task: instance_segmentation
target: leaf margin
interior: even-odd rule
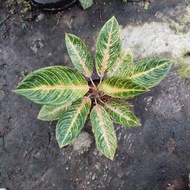
[[[76,138],[77,137],[84,126],[85,123],[88,115],[90,111],[91,105],[91,101],[89,97],[85,97],[79,99],[69,107],[67,111],[64,115],[58,122],[56,126],[56,139],[60,148],[62,148],[72,143]],[[63,138],[59,135],[62,134],[57,131],[60,130],[60,126],[62,128],[67,127],[67,130],[65,135],[63,135]],[[77,122],[80,121],[80,126],[78,126],[78,131],[75,131],[75,135],[72,130],[76,130],[76,126],[73,125]],[[69,122],[65,122],[65,118],[66,119],[68,118],[70,119]],[[79,115],[83,114],[81,113],[86,114],[85,117]],[[69,140],[68,139],[70,134],[71,136]],[[60,125],[62,124],[63,121],[64,123],[64,125]],[[87,107],[87,110],[88,111],[82,109],[86,109]],[[80,120],[81,118],[82,120],[81,122]],[[86,111],[86,113],[84,112]],[[73,113],[74,111],[74,115]],[[80,118],[78,117],[80,116]],[[71,130],[71,134],[70,132]],[[80,107],[77,107],[78,106]],[[82,122],[82,125],[81,123]],[[63,134],[63,131],[62,132]]]
[[[116,153],[117,143],[117,139],[113,124],[111,119],[109,115],[106,110],[102,106],[97,104],[97,105],[92,108],[90,115],[90,119],[92,126],[92,130],[95,137],[96,144],[98,149],[103,155],[112,160],[114,159],[115,151]],[[105,152],[104,148],[106,147],[100,147],[102,146],[100,141],[97,139],[102,138],[104,139],[105,136],[105,141],[107,145],[108,149],[108,151],[106,150]],[[102,125],[102,134],[101,135],[100,128],[101,130],[100,125]],[[111,131],[109,134],[105,132],[110,130]],[[110,135],[112,138],[113,142],[111,142]],[[105,123],[107,122],[108,125],[106,127]],[[98,122],[99,126],[95,124]],[[99,123],[98,119],[99,117],[100,121]],[[102,117],[103,115],[104,119]],[[97,136],[100,135],[100,137]],[[104,124],[105,126],[103,127]],[[108,137],[109,135],[109,139]],[[104,113],[101,113],[102,112]]]
[[[67,51],[71,59],[73,64],[78,71],[79,72],[86,76],[86,77],[90,78],[92,74],[94,65],[93,66],[93,61],[90,52],[84,42],[79,37],[69,33],[65,33],[65,39]],[[78,51],[78,48],[82,50],[80,51]],[[80,66],[82,66],[82,70],[81,68]]]

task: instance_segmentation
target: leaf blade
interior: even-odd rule
[[[108,77],[115,76],[123,76],[125,73],[129,65],[130,66],[133,62],[133,56],[131,51],[129,50],[131,49],[127,49],[122,51],[121,51],[118,57],[113,65],[109,70],[107,74]]]
[[[78,135],[83,127],[85,123],[89,112],[91,107],[91,102],[90,98],[86,97],[78,100],[70,106],[66,112],[63,116],[58,122],[56,126],[56,138],[60,148],[61,148],[69,144],[74,141],[74,140]]]
[[[26,77],[24,79],[13,91],[23,96],[36,103],[43,104],[56,105],[65,104],[76,100],[83,96],[88,90],[88,85],[86,81],[83,76],[72,69],[67,67],[59,66],[51,66],[49,67],[43,68],[35,71],[31,73]]]
[[[141,125],[137,118],[129,109],[130,105],[125,102],[121,100],[111,100],[105,103],[105,107],[108,112],[112,118],[114,122],[120,124],[124,126],[139,126]]]
[[[173,64],[171,60],[158,58],[151,58],[153,59],[148,59],[140,61],[130,66],[123,76],[145,87],[146,88],[150,88],[155,86],[161,82],[166,76],[166,75],[169,71],[172,65]]]
[[[96,105],[92,110],[90,115],[90,119],[92,124],[92,130],[94,134],[96,142],[97,147],[100,151],[104,155],[108,158],[112,160],[114,159],[115,152],[117,147],[117,140],[114,128],[111,120],[108,113],[106,111],[102,106],[98,105]]]
[[[93,5],[93,0],[79,0],[80,4],[84,10],[85,10]]]
[[[43,105],[43,106],[40,111],[38,115],[38,119],[45,121],[51,121],[60,119],[63,115],[67,109],[71,104],[72,103],[66,103],[68,104],[58,105],[59,106],[53,105]]]
[[[130,80],[129,80],[124,77],[121,77],[116,76],[105,79],[99,86],[99,89],[103,91],[106,94],[113,97],[118,98],[130,98],[141,94],[148,91],[147,89],[142,86],[139,85],[135,83]]]
[[[96,45],[95,57],[96,63],[96,69],[99,76],[102,77],[107,73],[109,69],[113,64],[117,58],[121,49],[120,29],[119,25],[115,17],[113,17],[109,20],[108,20],[102,28],[99,34]]]
[[[66,45],[68,53],[72,61],[72,62],[78,71],[86,76],[90,78],[92,74],[93,70],[93,61],[89,51],[83,41],[78,37],[72,34],[66,34],[65,37]]]

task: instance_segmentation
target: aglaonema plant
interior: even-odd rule
[[[58,120],[56,127],[56,138],[60,148],[67,146],[75,140],[84,126],[89,114],[97,147],[101,153],[113,161],[117,145],[117,140],[113,124],[113,122],[120,124],[127,127],[138,126],[141,124],[131,110],[130,112],[130,105],[122,99],[128,99],[149,91],[149,88],[153,87],[161,82],[169,71],[173,62],[163,58],[154,58],[142,60],[137,62],[133,62],[133,56],[129,49],[123,50],[121,48],[120,27],[115,17],[113,17],[105,23],[99,34],[96,45],[95,56],[95,64],[97,73],[99,76],[99,81],[93,81],[92,76],[94,64],[89,51],[83,41],[75,35],[70,34],[66,34],[65,40],[68,53],[76,70],[65,66],[52,66],[40,69],[33,72],[26,76],[14,91],[19,94],[38,104],[43,104],[38,116],[38,119],[47,121]]]

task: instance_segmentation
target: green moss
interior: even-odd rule
[[[181,77],[186,78],[190,78],[190,52],[188,51],[187,51],[183,53],[181,59],[180,57],[177,61],[176,68],[177,66],[177,72]]]
[[[186,13],[183,15],[184,16],[175,22],[173,21],[170,26],[171,31],[172,30],[177,34],[185,34],[189,32],[190,26],[190,6],[187,6],[186,9]]]
[[[21,27],[24,28],[25,28],[27,24],[26,25],[26,20],[27,20],[29,13],[30,15],[31,8],[30,1],[28,0],[22,0],[18,1],[12,0],[8,0],[6,2],[5,0],[5,5],[7,8],[9,16],[10,14],[10,19],[12,16],[12,20],[14,20],[16,22],[20,23]],[[13,16],[14,14],[14,18]]]
[[[179,66],[181,67],[178,69],[178,73],[181,77],[186,78],[190,78],[190,64],[188,65],[184,64],[183,66],[183,64]]]
[[[181,26],[182,24],[185,25],[189,23],[190,23],[190,6],[187,6],[186,10],[186,14],[180,19],[177,21]]]

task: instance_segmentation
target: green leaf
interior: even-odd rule
[[[83,41],[81,39],[74,35],[70,34],[66,34],[66,36],[65,37],[67,50],[72,61],[74,65],[80,73],[81,73],[88,77],[91,77],[93,70],[93,61],[91,57],[90,53],[87,48]]]
[[[46,121],[51,121],[60,119],[63,115],[67,109],[71,104],[72,103],[68,103],[66,104],[57,106],[55,105],[44,105],[41,109],[38,115],[38,119]]]
[[[130,66],[126,71],[123,76],[124,76],[138,84],[139,84],[145,87],[146,88],[150,88],[155,86],[161,82],[166,76],[170,69],[172,65],[172,61],[167,59],[155,58],[151,58],[153,59],[148,59],[140,61]]]
[[[138,95],[148,91],[147,89],[142,86],[139,85],[135,83],[130,80],[123,77],[114,76],[106,79],[100,84],[98,88],[106,94],[113,97],[118,98],[130,98]]]
[[[75,101],[76,100],[85,95],[89,88],[87,83],[83,76],[72,69],[67,67],[59,66],[51,66],[49,67],[44,68],[34,71],[35,72],[29,74],[14,91],[15,92],[27,98],[36,103],[42,104],[57,105],[64,104]]]
[[[128,68],[133,62],[133,56],[130,50],[131,49],[127,49],[122,51],[121,51],[118,58],[117,59],[113,65],[109,70],[107,74],[108,77],[115,76],[123,76]]]
[[[115,17],[112,17],[111,19],[107,21],[101,30],[98,37],[96,45],[95,59],[96,61],[96,69],[99,76],[102,77],[106,74],[111,66],[112,66],[119,55],[121,48],[120,29],[119,25]]]
[[[115,152],[117,147],[117,140],[114,128],[111,120],[109,115],[103,107],[99,105],[96,105],[92,110],[90,116],[91,121],[92,125],[92,130],[95,136],[96,143],[97,147],[102,153],[104,155],[108,158],[112,160],[114,159]]]
[[[84,98],[82,100],[82,98],[73,103],[68,109],[63,116],[58,122],[56,128],[56,138],[58,142],[60,148],[61,148],[71,143],[78,135],[83,127],[85,123],[89,112],[91,107],[91,102],[90,98],[86,97]]]
[[[122,124],[124,126],[139,126],[141,125],[137,118],[129,109],[130,105],[125,102],[121,100],[111,100],[106,103],[105,102],[105,107],[110,115],[116,124],[117,123]]]
[[[84,10],[92,6],[93,4],[93,0],[79,0],[80,4]]]

